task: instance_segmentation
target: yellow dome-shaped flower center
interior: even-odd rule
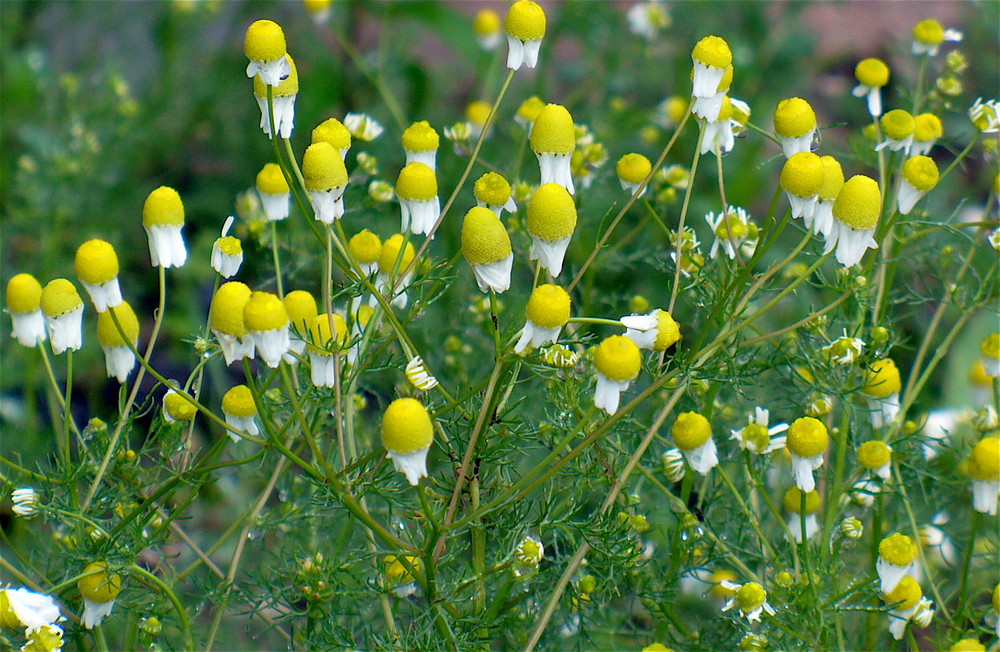
[[[521,118],[528,122],[534,122],[542,110],[546,105],[538,96],[532,96],[525,100],[519,107],[517,113]]]
[[[491,9],[483,9],[477,13],[473,21],[473,30],[477,36],[490,36],[500,31],[501,27],[501,22],[498,14]]]
[[[918,582],[913,578],[909,576],[904,576],[895,589],[888,593],[883,595],[882,600],[888,605],[894,605],[895,610],[903,611],[911,609],[918,604],[923,595]]]
[[[786,440],[786,446],[789,452],[803,458],[810,458],[821,454],[826,451],[828,444],[828,433],[825,425],[820,421],[811,417],[802,417],[795,420],[788,429]]]
[[[83,597],[95,603],[106,603],[115,599],[120,593],[122,586],[122,578],[118,575],[107,572],[108,564],[102,561],[89,563],[82,572],[87,575],[78,580],[78,589]]]
[[[571,154],[576,146],[575,131],[571,115],[565,107],[557,104],[547,104],[539,113],[534,122],[530,136],[530,143],[532,151],[539,153],[548,153],[566,155]]]
[[[302,169],[306,189],[314,191],[325,191],[346,186],[348,182],[348,176],[344,162],[338,150],[326,142],[319,142],[311,145],[307,148],[303,157]]]
[[[901,109],[896,109],[885,113],[880,120],[881,127],[887,137],[894,140],[904,140],[913,134],[915,127],[914,119],[910,113]]]
[[[819,156],[811,152],[799,152],[788,158],[784,164],[780,176],[780,186],[786,191],[795,196],[805,198],[817,195],[822,187],[824,179],[823,174],[823,165]]]
[[[797,487],[791,487],[786,492],[783,499],[783,504],[786,511],[797,513],[801,513],[801,507],[802,491]],[[818,511],[820,506],[820,498],[817,489],[806,493],[805,515],[812,514]]]
[[[774,121],[775,131],[778,136],[785,138],[795,138],[803,136],[816,127],[817,123],[815,113],[810,104],[803,99],[796,97],[780,100],[774,114]]]
[[[980,346],[980,350],[983,355],[994,358],[1000,358],[1000,333],[994,333],[983,339]]]
[[[969,470],[975,480],[994,482],[1000,481],[1000,438],[993,436],[982,438],[973,449],[970,459]]]
[[[863,175],[855,175],[845,182],[837,196],[832,209],[833,215],[841,222],[854,229],[862,230],[874,228],[878,222],[881,203],[881,195],[878,184],[875,180]]]
[[[914,137],[915,141],[932,141],[942,137],[943,133],[943,126],[940,119],[934,113],[923,113],[914,117]]]
[[[903,177],[917,190],[927,192],[936,186],[939,178],[939,172],[937,167],[933,160],[929,157],[921,155],[917,155],[910,158],[905,161],[902,168]]]
[[[546,241],[556,241],[571,235],[576,226],[577,218],[577,211],[573,198],[565,188],[560,185],[552,183],[547,183],[538,188],[529,203],[527,225],[529,232],[539,238]]]
[[[154,226],[174,226],[184,224],[185,214],[183,203],[177,191],[167,186],[161,186],[150,193],[145,201],[142,214],[143,225],[147,227]]]
[[[434,170],[425,164],[418,162],[413,162],[403,168],[398,176],[396,184],[396,192],[400,199],[420,201],[428,201],[438,196],[438,186]]]
[[[300,333],[305,333],[318,313],[317,303],[313,295],[307,291],[301,290],[297,290],[287,293],[283,301],[290,324],[299,330]]]
[[[876,440],[864,442],[858,449],[857,454],[859,462],[867,469],[874,470],[881,468],[890,462],[891,458],[891,449],[884,442]]]
[[[240,240],[231,236],[224,236],[217,239],[214,244],[224,255],[235,256],[242,253],[242,246]]]
[[[551,284],[543,284],[534,289],[528,301],[526,308],[526,317],[534,324],[542,328],[552,329],[564,326],[570,318],[571,299],[562,287]]]
[[[77,250],[75,260],[75,268],[77,276],[86,283],[93,285],[101,285],[116,278],[119,272],[119,265],[117,256],[111,244],[103,240],[93,239],[82,244]]]
[[[243,318],[245,326],[249,331],[262,332],[279,329],[289,324],[288,314],[283,301],[276,295],[268,292],[256,291],[250,295],[249,299],[243,309]]]
[[[210,309],[210,328],[232,336],[239,337],[246,335],[247,331],[244,323],[243,310],[251,295],[251,291],[247,285],[237,281],[231,281],[220,286],[213,298]]]
[[[83,302],[76,288],[68,279],[58,278],[49,282],[41,292],[40,305],[45,315],[52,317],[57,317],[81,307]]]
[[[8,310],[15,314],[23,314],[32,313],[38,310],[41,304],[42,288],[39,282],[32,275],[25,273],[20,273],[11,278],[8,282],[6,289],[6,302]]]
[[[271,61],[277,59],[286,54],[286,41],[282,28],[275,22],[268,20],[257,20],[248,27],[245,36],[244,51],[250,61]]]
[[[906,566],[914,561],[918,553],[915,542],[908,536],[898,532],[882,539],[879,544],[878,548],[880,557],[889,563],[898,566]]]
[[[537,4],[530,0],[518,0],[509,9],[504,22],[504,29],[506,33],[522,41],[530,41],[542,39],[546,31],[546,17],[543,9]]]
[[[755,582],[749,582],[741,586],[736,595],[736,602],[741,611],[748,613],[762,606],[767,598],[767,594],[761,585]]]
[[[427,121],[419,121],[412,124],[403,132],[402,139],[402,144],[405,150],[416,152],[433,151],[439,149],[439,135]]]
[[[855,77],[859,83],[872,88],[876,88],[884,86],[888,83],[890,72],[888,67],[885,62],[877,58],[867,58],[858,63],[855,70]]]
[[[874,362],[866,373],[865,378],[865,383],[861,391],[868,396],[879,399],[883,399],[900,391],[901,387],[900,374],[894,362],[887,358]]]
[[[823,183],[819,192],[819,199],[822,201],[834,201],[839,193],[844,183],[844,176],[842,168],[839,162],[833,156],[822,156],[821,160],[823,167]]]
[[[258,412],[251,390],[245,385],[240,384],[233,387],[224,394],[222,402],[222,408],[225,413],[238,418],[246,418],[256,415]]]
[[[326,142],[333,146],[338,151],[351,147],[351,133],[341,121],[335,118],[329,118],[312,130],[311,137],[311,143]]]
[[[949,648],[948,647],[948,652],[985,652],[986,647],[975,638],[966,638],[958,641]]]
[[[619,177],[626,182],[636,184],[641,183],[649,174],[651,170],[651,163],[647,157],[637,153],[630,153],[621,157],[617,163],[616,170]]]
[[[466,108],[465,113],[466,119],[476,126],[484,127],[492,110],[492,105],[484,101],[472,101]]]
[[[672,426],[671,434],[675,444],[682,451],[692,450],[704,444],[712,436],[711,427],[707,419],[702,415],[696,412],[687,412],[679,415]]]
[[[744,427],[740,435],[744,441],[752,445],[755,450],[760,451],[765,450],[770,443],[770,435],[767,427],[761,425],[756,423],[752,423]]]
[[[511,197],[511,187],[508,181],[501,175],[495,172],[490,172],[485,174],[476,181],[474,185],[474,194],[477,199],[488,206],[504,206]]]
[[[186,398],[177,392],[168,392],[164,398],[164,406],[168,414],[177,421],[189,421],[194,418],[197,412],[197,407]]]
[[[407,555],[402,558],[392,555],[388,555],[385,559],[385,574],[389,583],[395,585],[411,583],[414,579],[409,569],[422,570],[422,561],[418,556]],[[400,559],[405,559],[405,562]]]
[[[595,356],[595,365],[600,373],[609,379],[620,382],[634,379],[638,375],[641,368],[641,354],[637,345],[630,339],[620,335],[615,335],[604,339],[597,348]]]
[[[463,222],[461,237],[463,255],[469,263],[474,265],[495,263],[508,257],[512,251],[509,236],[503,224],[492,209],[484,207],[474,207],[467,212]]]
[[[712,67],[720,69],[725,69],[730,67],[732,63],[732,54],[727,42],[721,37],[711,35],[705,37],[698,42],[692,51],[692,59],[696,62]]]
[[[944,29],[940,22],[932,18],[927,18],[917,23],[913,29],[913,34],[914,40],[927,45],[940,45],[944,40]]]
[[[346,321],[341,315],[335,313],[331,315],[326,313],[314,317],[310,323],[309,330],[311,341],[309,348],[316,353],[327,354],[331,344],[335,341],[338,346],[343,346],[348,341],[349,331]],[[329,324],[333,322],[333,331]]]
[[[289,186],[281,170],[280,166],[274,163],[265,164],[256,177],[256,188],[262,193],[273,195],[279,195],[291,192]]]
[[[400,257],[400,250],[403,248],[404,238],[403,234],[395,234],[384,242],[379,260],[379,265],[383,272],[387,273],[393,269],[396,264],[396,260]],[[415,250],[412,243],[407,242],[398,269],[401,272],[407,268],[415,257]]]
[[[98,339],[100,344],[107,347],[127,346],[136,342],[139,335],[139,325],[137,317],[129,303],[124,301],[115,308],[109,307],[107,311],[98,314]],[[129,340],[123,340],[111,316],[112,310],[117,318],[125,335]]]
[[[673,318],[671,314],[665,310],[657,310],[657,336],[653,347],[655,351],[663,351],[672,346],[681,339],[681,335],[679,325]]]
[[[431,419],[425,407],[418,400],[411,398],[401,398],[392,402],[384,412],[382,426],[382,444],[389,452],[399,454],[410,454],[428,448],[433,440],[433,427]]]
[[[351,254],[358,263],[363,264],[370,264],[378,261],[382,250],[382,243],[379,237],[367,229],[365,229],[356,234],[350,239],[348,247]]]

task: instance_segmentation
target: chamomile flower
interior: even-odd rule
[[[393,401],[384,412],[382,424],[382,443],[396,470],[403,473],[412,486],[417,486],[421,477],[427,477],[426,460],[428,451],[433,441],[433,425],[429,414],[423,404],[412,398],[401,398]]]
[[[252,293],[243,308],[243,320],[247,330],[252,338],[261,359],[271,368],[276,368],[290,348],[289,325],[289,317],[283,302],[278,296],[267,292],[257,291]]]
[[[894,606],[889,612],[890,621],[889,630],[895,640],[902,639],[905,628],[917,611],[923,597],[922,589],[916,579],[906,576],[901,578],[892,590],[882,590],[882,599],[885,604]]]
[[[34,592],[22,587],[0,589],[0,626],[12,628],[22,627],[28,630],[39,628],[54,624],[62,620],[59,607],[55,600],[50,595]]]
[[[826,238],[830,237],[833,227],[833,205],[844,183],[844,174],[840,164],[833,156],[823,156],[819,158],[823,166],[823,183],[819,191],[815,208],[813,214],[808,218],[803,216],[804,225],[815,234],[819,234]]]
[[[939,526],[947,523],[948,517],[944,512],[940,512],[933,517],[931,523],[924,524],[919,527],[919,536],[921,545],[934,555],[937,562],[944,566],[953,566],[959,558],[955,546],[951,540]]]
[[[241,384],[230,388],[224,395],[222,401],[222,410],[227,424],[234,429],[243,431],[252,436],[259,436],[259,429],[255,417],[259,413],[251,391],[246,385]],[[228,432],[231,439],[236,443],[240,439],[236,433]]]
[[[751,255],[758,242],[758,228],[750,220],[745,210],[736,206],[730,205],[727,212],[709,213],[704,218],[712,229],[714,236],[713,244],[709,255],[713,259],[721,248],[730,259],[735,259],[737,248]]]
[[[344,117],[343,124],[349,132],[352,138],[363,141],[371,141],[377,138],[383,133],[384,127],[370,115],[362,113],[349,113]]]
[[[502,27],[499,15],[491,9],[486,8],[479,11],[474,18],[472,27],[480,47],[487,51],[494,51],[499,45],[502,38]]]
[[[286,41],[282,28],[275,22],[268,20],[258,20],[251,24],[246,31],[244,45],[244,51],[250,62],[246,71],[248,78],[259,77],[263,83],[272,86],[277,86],[291,74],[291,66],[288,60],[286,48]]]
[[[508,181],[501,175],[495,172],[489,172],[480,177],[474,184],[474,194],[478,206],[485,206],[494,211],[499,218],[504,210],[513,213],[517,211],[517,206],[512,197],[512,190]]]
[[[883,442],[878,440],[869,440],[858,447],[856,453],[860,464],[866,469],[879,477],[884,481],[888,481],[891,476],[891,462],[892,448]]]
[[[687,412],[679,415],[672,426],[671,435],[677,448],[682,451],[689,465],[700,474],[705,475],[713,468],[718,465],[717,447],[712,436],[711,427],[707,419],[702,415],[696,412]]]
[[[869,177],[862,175],[855,175],[843,184],[832,207],[833,223],[830,235],[825,242],[824,254],[836,248],[836,259],[843,266],[850,267],[859,262],[869,248],[875,250],[878,246],[873,237],[879,217],[881,202],[881,193],[877,182]]]
[[[864,525],[862,521],[855,517],[849,517],[840,522],[839,529],[842,535],[848,539],[857,540],[861,539],[864,533]]]
[[[538,158],[540,170],[540,185],[553,183],[563,186],[571,195],[575,192],[571,169],[571,157],[576,148],[576,136],[572,117],[565,107],[555,104],[547,104],[539,113],[533,124],[529,140],[531,148]]]
[[[931,158],[921,155],[911,157],[905,161],[902,167],[902,177],[898,191],[897,206],[900,214],[905,215],[909,213],[913,207],[927,192],[935,187],[939,178],[939,174],[937,166]]]
[[[304,6],[311,16],[314,22],[318,25],[325,23],[330,15],[330,7],[332,0],[304,0]]]
[[[913,139],[909,151],[911,155],[926,155],[932,148],[938,139],[943,136],[943,126],[941,120],[934,113],[924,113],[914,116],[914,126]]]
[[[255,185],[259,197],[266,216],[269,221],[280,221],[285,219],[289,216],[290,194],[290,188],[281,170],[280,166],[274,163],[266,163],[257,175]]]
[[[330,144],[340,153],[342,158],[345,158],[351,146],[351,133],[348,129],[340,120],[331,117],[318,125],[311,133],[311,143],[326,142]]]
[[[451,138],[454,140],[463,140],[471,138],[475,139],[481,136],[486,126],[493,108],[491,104],[482,100],[478,100],[469,103],[466,107],[465,112],[466,122],[458,124],[464,124],[468,132],[465,138]],[[456,129],[460,125],[455,125]]]
[[[671,15],[662,0],[650,0],[637,3],[630,8],[626,15],[630,31],[650,41],[654,40],[661,30],[669,28],[672,23]]]
[[[514,117],[515,122],[523,126],[530,132],[536,119],[542,110],[547,104],[537,96],[531,96],[522,102],[517,111]]]
[[[788,513],[787,526],[795,543],[802,543],[802,537],[803,519],[805,528],[805,539],[809,540],[819,531],[819,525],[817,515],[821,503],[819,493],[815,490],[804,492],[798,487],[791,487],[786,492],[783,499],[783,506]],[[805,494],[805,510],[802,509],[802,498]]]
[[[118,306],[123,301],[118,278],[119,266],[118,258],[112,245],[104,240],[92,239],[82,244],[77,250],[75,258],[75,271],[82,284],[87,291],[99,313],[106,311],[110,307]]]
[[[962,32],[952,29],[945,29],[940,22],[932,18],[927,18],[917,23],[913,29],[913,40],[911,48],[913,55],[937,56],[940,46],[945,42],[960,42],[963,37]]]
[[[150,192],[145,202],[142,213],[143,226],[147,233],[151,262],[154,267],[181,267],[186,262],[187,252],[181,232],[184,224],[185,212],[181,198],[175,190],[166,186],[162,186]]]
[[[401,209],[401,231],[427,235],[431,234],[435,223],[440,215],[440,206],[437,180],[433,168],[421,162],[414,162],[406,165],[401,171],[397,179],[395,190]]]
[[[377,282],[380,291],[386,293],[395,288],[396,295],[385,297],[391,300],[392,305],[399,307],[405,307],[408,302],[406,289],[412,279],[412,271],[400,277],[393,283],[393,279],[409,267],[415,256],[415,249],[412,243],[408,242],[403,234],[395,234],[383,243],[378,263],[379,267]]]
[[[537,537],[530,535],[526,535],[518,544],[515,548],[513,554],[515,567],[514,572],[516,577],[520,577],[536,569],[544,557],[544,545]]]
[[[683,478],[685,473],[685,459],[683,453],[677,448],[670,448],[661,455],[661,462],[663,466],[663,470],[668,480],[674,483],[680,482]]]
[[[209,324],[221,347],[227,366],[234,361],[245,358],[253,359],[255,355],[254,343],[244,323],[243,310],[251,295],[250,288],[241,282],[231,281],[220,285],[212,299],[209,316]]]
[[[890,593],[895,590],[903,578],[915,574],[918,552],[916,543],[909,536],[896,532],[882,539],[878,547],[878,559],[876,563],[876,568],[880,581],[880,590],[884,593]]]
[[[664,351],[672,346],[681,339],[680,327],[669,312],[660,309],[656,309],[646,314],[631,314],[623,317],[619,320],[626,329],[624,336],[634,341],[639,348],[645,350]]]
[[[915,124],[913,116],[905,110],[895,109],[884,114],[880,119],[884,140],[875,146],[875,151],[887,150],[908,152],[914,138]]]
[[[774,127],[786,159],[799,152],[810,152],[817,133],[817,122],[815,112],[806,100],[796,97],[780,100],[774,112]]]
[[[734,119],[734,103],[728,96],[723,98],[717,120],[711,121],[706,121],[700,149],[702,154],[712,152],[718,156],[730,152],[735,144]]]
[[[322,314],[314,317],[310,323],[308,351],[311,367],[311,379],[314,386],[333,388],[336,383],[336,369],[334,357],[347,342],[349,338],[349,330],[345,319],[340,314]]]
[[[633,194],[637,192],[642,184],[650,174],[651,170],[651,163],[647,157],[637,153],[631,153],[623,156],[619,159],[616,165],[616,170],[622,189],[628,193]],[[643,187],[639,197],[645,194],[647,187]]]
[[[129,303],[123,301],[119,305],[98,314],[98,321],[97,326],[99,342],[105,354],[107,377],[115,377],[120,383],[124,383],[137,362],[132,349],[128,346],[128,342],[137,348],[140,328],[137,317]],[[112,318],[112,311],[120,324],[126,340],[119,332]]]
[[[638,376],[641,369],[641,356],[639,348],[631,339],[618,335],[613,335],[603,340],[597,348],[594,359],[597,375],[597,380],[594,399],[596,407],[605,410],[610,416],[618,411],[621,393],[627,390],[631,384]]]
[[[117,573],[109,572],[107,562],[97,561],[89,564],[83,569],[84,576],[78,581],[77,586],[80,593],[84,600],[84,612],[81,617],[83,625],[88,629],[100,624],[111,612],[115,601],[120,593],[122,586],[122,579]]]
[[[417,161],[426,165],[432,170],[436,169],[436,155],[439,147],[440,137],[434,128],[426,121],[418,121],[410,125],[402,134],[402,143],[406,157],[406,165]]]
[[[677,126],[683,118],[687,111],[690,104],[690,100],[686,98],[674,95],[665,99],[657,106],[652,119],[656,124],[665,129],[671,129]]]
[[[791,205],[791,214],[793,218],[807,216],[812,219],[818,200],[818,195],[823,186],[824,176],[824,168],[821,158],[812,152],[799,152],[789,157],[785,162],[780,174],[780,184]]]
[[[235,216],[229,216],[223,226],[220,237],[214,242],[211,257],[211,267],[224,278],[228,279],[238,273],[244,259],[242,245],[239,239],[228,234],[235,220]]]
[[[472,268],[480,291],[502,293],[510,287],[511,271],[514,257],[508,233],[498,216],[489,208],[476,206],[470,209],[464,217],[461,235],[462,249],[463,255]]]
[[[312,201],[316,219],[326,224],[331,224],[342,217],[345,211],[343,197],[348,181],[348,176],[343,159],[335,148],[327,142],[321,142],[310,145],[303,156],[302,169],[306,189]]]
[[[885,62],[877,58],[867,58],[858,63],[855,69],[855,75],[858,85],[853,89],[852,93],[855,97],[866,98],[869,112],[872,117],[877,118],[882,115],[881,88],[888,84],[890,73],[889,69]]]
[[[546,18],[544,10],[536,3],[530,0],[519,0],[510,7],[504,21],[504,31],[507,37],[508,47],[507,68],[517,71],[523,64],[530,68],[535,68],[541,43],[546,31]]]
[[[966,638],[957,641],[952,646],[948,648],[948,652],[985,652],[987,648],[976,638]]]
[[[295,364],[300,356],[305,352],[306,345],[313,322],[318,314],[317,304],[315,298],[310,292],[302,290],[295,290],[285,295],[283,301],[289,320],[289,337],[290,347],[288,352],[283,356],[284,360],[290,364]]]
[[[575,204],[569,192],[562,186],[555,183],[546,183],[536,190],[529,203],[527,214],[527,228],[532,240],[532,247],[529,256],[529,260],[536,260],[555,278],[562,270],[565,254],[577,222],[577,212]]]
[[[37,343],[45,341],[47,337],[45,320],[43,311],[41,307],[42,287],[35,277],[26,273],[20,273],[10,279],[6,287],[6,298],[7,312],[11,315],[12,325],[11,336],[17,339],[20,344],[27,347],[35,347]]]
[[[550,284],[542,284],[533,290],[526,307],[526,321],[514,349],[516,353],[522,353],[529,347],[535,348],[547,343],[555,343],[562,329],[570,318],[570,297],[562,287]]]
[[[986,375],[992,378],[997,378],[1000,374],[1000,332],[996,332],[991,334],[982,340],[980,347],[982,364]]]
[[[692,113],[697,116],[705,120],[710,122],[719,120],[719,116],[723,106],[724,100],[731,87],[734,74],[734,70],[731,65],[725,72],[720,82],[716,93],[708,97],[695,97],[692,106]]]
[[[411,570],[422,571],[422,561],[419,556],[407,555],[400,557],[393,555],[387,555],[384,562],[386,587],[397,597],[404,598],[413,595],[418,588]]]
[[[726,71],[732,65],[732,53],[726,41],[718,36],[707,36],[700,40],[692,50],[693,71],[692,96],[696,98],[707,98],[715,95]]]
[[[267,99],[267,86],[259,76],[253,78],[253,93],[261,113],[260,128],[271,139],[276,132],[284,139],[290,138],[294,124],[295,102],[299,87],[298,73],[294,61],[290,55],[285,56],[290,68],[289,74],[277,85],[271,87],[272,101],[270,108]],[[274,127],[271,122],[271,112],[273,108]]]
[[[739,430],[732,430],[730,438],[738,441],[742,449],[758,455],[769,453],[784,447],[787,437],[780,435],[789,429],[789,424],[780,423],[769,427],[769,411],[758,406],[748,418],[748,425]]]
[[[807,493],[815,489],[815,481],[812,472],[823,465],[823,458],[828,446],[829,438],[826,427],[821,421],[811,417],[802,417],[795,420],[788,429],[786,439],[786,446],[790,454],[793,473],[797,487]]]
[[[722,586],[736,593],[726,603],[722,610],[724,612],[728,611],[737,606],[741,616],[746,618],[750,622],[759,622],[761,615],[765,612],[770,615],[775,615],[775,610],[767,601],[767,592],[759,583],[749,582],[742,585],[727,581],[723,581]]]
[[[438,381],[433,375],[429,373],[422,357],[418,355],[413,357],[406,366],[404,372],[407,379],[418,391],[428,391],[438,386]]]
[[[197,407],[186,397],[173,389],[169,389],[164,395],[162,401],[162,413],[164,420],[170,423],[175,422],[187,422],[193,420],[197,413]]]
[[[382,251],[382,241],[378,236],[367,229],[365,229],[351,237],[348,243],[348,250],[352,257],[358,264],[364,276],[370,276],[379,271],[379,261]]]
[[[969,471],[972,478],[973,509],[981,513],[995,515],[998,510],[998,495],[1000,495],[1000,437],[994,436],[988,436],[980,440],[973,449],[969,461]]]
[[[1000,132],[1000,103],[995,99],[991,99],[984,102],[981,98],[977,98],[969,110],[968,114],[974,126],[982,133],[988,134]]]
[[[899,395],[901,387],[900,374],[894,362],[889,357],[873,362],[866,374],[861,392],[868,404],[869,418],[874,428],[880,428],[892,422],[900,410]]]

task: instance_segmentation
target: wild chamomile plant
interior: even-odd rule
[[[558,649],[976,649],[997,645],[997,510],[1000,482],[997,101],[965,93],[997,50],[963,49],[965,34],[930,17],[895,39],[883,58],[857,56],[834,73],[843,98],[824,95],[795,71],[820,69],[784,46],[768,59],[761,35],[663,1],[551,6],[516,0],[501,15],[488,8],[466,15],[445,4],[306,2],[247,17],[219,75],[238,81],[246,108],[233,109],[239,186],[189,197],[191,170],[169,168],[177,179],[133,178],[146,195],[127,211],[67,234],[65,261],[10,250],[17,269],[4,268],[11,338],[4,342],[4,446],[0,467],[14,525],[3,529],[0,637],[20,649]],[[353,20],[371,21],[383,35],[435,32],[465,57],[446,67],[408,61],[407,39],[391,37],[376,46],[349,28]],[[356,83],[349,93],[329,95],[331,52],[343,60],[335,78]],[[37,451],[6,433],[35,433]],[[235,106],[240,95],[212,98]]]

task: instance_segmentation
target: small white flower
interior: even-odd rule
[[[49,595],[33,592],[25,588],[5,588],[0,590],[6,599],[10,609],[22,626],[29,630],[50,625],[62,620],[58,604]]]
[[[224,278],[228,279],[238,273],[244,258],[241,243],[237,238],[227,235],[235,219],[235,216],[229,216],[223,226],[220,237],[214,242],[211,257],[211,266]]]
[[[748,425],[740,430],[733,430],[730,438],[739,441],[741,448],[757,454],[766,454],[784,447],[786,438],[782,436],[775,436],[788,430],[789,425],[782,423],[769,427],[769,410],[757,406],[753,415],[748,416]]]
[[[734,607],[739,607],[740,615],[746,617],[749,622],[759,622],[761,615],[765,612],[770,615],[774,615],[776,610],[766,601],[767,594],[761,585],[755,582],[751,582],[741,585],[723,579],[719,584],[724,588],[735,592],[722,609],[723,612],[728,611]]]
[[[654,40],[660,31],[670,27],[672,20],[668,10],[661,0],[652,0],[647,2],[641,2],[632,6],[627,13],[629,28],[631,32],[650,41]]]
[[[364,141],[370,141],[380,136],[384,130],[383,126],[373,118],[367,114],[351,112],[344,117],[343,124],[351,134],[353,138]]]

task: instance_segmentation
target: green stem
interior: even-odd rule
[[[705,122],[699,124],[700,129],[698,140],[696,145],[690,173],[676,233],[676,244],[675,253],[676,257],[673,284],[671,291],[671,296],[667,311],[673,313],[677,297],[679,293],[682,267],[683,263],[682,256],[682,237],[688,210],[695,183],[696,174],[701,155],[701,149],[705,134]]]

